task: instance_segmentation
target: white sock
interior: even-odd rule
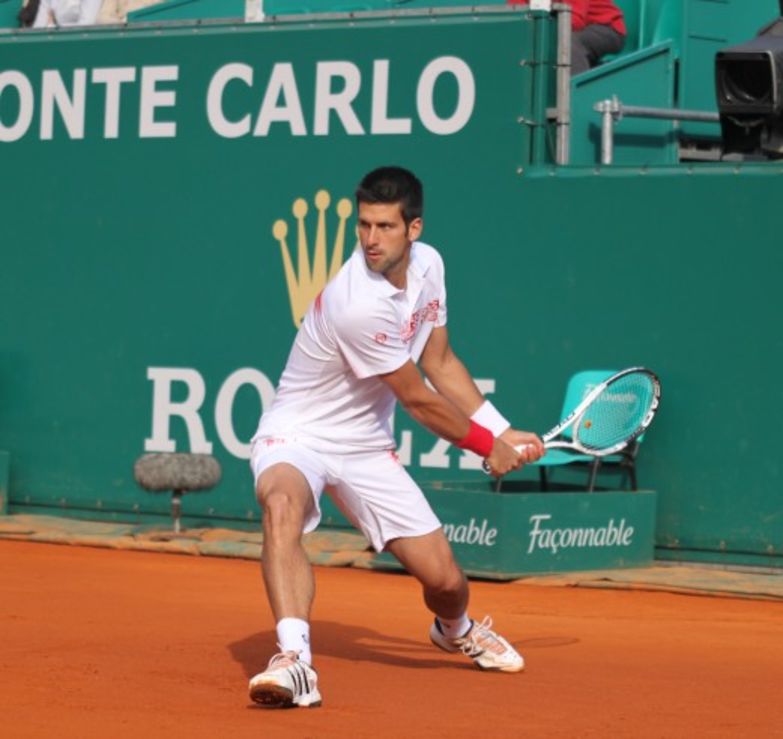
[[[441,616],[437,616],[437,620],[444,635],[449,638],[457,638],[465,636],[472,626],[472,621],[468,618],[467,613],[463,613],[461,616],[455,619],[445,619]]]
[[[310,628],[308,622],[301,619],[293,618],[283,618],[276,624],[276,629],[279,645],[282,651],[292,651],[299,652],[299,659],[312,665],[312,656],[310,646]]]

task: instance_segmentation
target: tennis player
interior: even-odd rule
[[[421,241],[423,196],[421,183],[409,170],[386,166],[366,174],[356,192],[360,246],[310,306],[294,342],[273,403],[262,415],[252,446],[251,461],[258,499],[263,511],[263,577],[275,620],[280,652],[271,658],[266,670],[249,680],[250,699],[267,706],[320,706],[317,674],[312,665],[309,618],[314,592],[314,578],[300,536],[315,529],[321,518],[319,500],[325,485],[343,514],[364,534],[377,551],[390,551],[421,584],[425,603],[435,617],[429,634],[434,645],[448,652],[463,653],[482,669],[516,673],[524,668],[523,658],[494,630],[489,616],[477,623],[467,615],[469,595],[467,579],[455,561],[440,523],[421,491],[398,460],[391,428],[396,401],[417,421],[437,435],[484,458],[497,477],[539,458],[545,450],[537,435],[513,429],[507,420],[485,399],[449,345],[443,260],[435,249]],[[432,385],[428,387],[417,368],[417,362]],[[526,445],[520,454],[512,447]]]

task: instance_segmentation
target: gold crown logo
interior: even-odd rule
[[[346,222],[354,210],[350,199],[343,198],[338,201],[336,207],[338,222],[333,247],[331,262],[327,268],[327,249],[326,212],[331,202],[330,193],[321,189],[315,196],[314,201],[318,214],[314,252],[311,269],[310,255],[305,221],[308,211],[308,205],[305,199],[299,198],[294,201],[291,212],[297,221],[297,270],[294,269],[293,262],[288,246],[288,223],[280,218],[273,225],[272,232],[275,239],[279,242],[294,325],[299,327],[308,307],[312,301],[339,270],[343,263]]]

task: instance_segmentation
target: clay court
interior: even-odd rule
[[[473,582],[473,615],[488,613],[527,659],[526,672],[516,675],[482,673],[461,659],[435,651],[427,641],[429,617],[420,602],[417,584],[408,576],[339,568],[316,568],[317,594],[313,631],[324,707],[271,712],[251,705],[246,696],[246,681],[275,650],[273,624],[264,600],[258,565],[249,561],[19,542],[0,541],[1,621],[2,631],[0,708],[6,737],[351,737],[525,736],[692,737],[782,736],[779,699],[783,673],[783,608],[779,602],[679,594]]]

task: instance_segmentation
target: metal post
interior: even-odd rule
[[[556,115],[557,130],[556,147],[556,164],[561,165],[569,164],[570,152],[571,105],[572,22],[570,6],[564,5],[558,8],[557,82]]]
[[[612,98],[597,102],[592,108],[602,114],[601,141],[601,161],[605,166],[613,163],[613,143],[614,123],[624,117],[633,117],[666,120],[685,120],[705,122],[719,122],[720,118],[717,113],[710,111],[701,111],[682,109],[644,107],[625,105],[614,95]]]
[[[172,493],[172,515],[174,522],[174,533],[181,533],[181,506],[182,492],[178,490],[174,490]]]
[[[602,112],[602,119],[601,158],[602,164],[608,165],[613,163],[613,114],[608,104]]]
[[[720,117],[718,113],[710,111],[700,111],[684,109],[660,108],[624,105],[615,96],[612,101],[615,115],[625,117],[634,117],[667,120],[684,120],[704,122],[720,122]]]

